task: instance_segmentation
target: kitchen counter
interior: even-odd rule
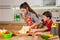
[[[0,40],[45,40],[43,39],[39,36],[12,36],[11,38],[7,39],[6,39],[2,37],[0,37]],[[59,40],[59,37],[58,36],[54,36],[54,37],[49,38],[49,40]],[[41,33],[43,32],[39,32],[36,34],[47,34],[51,32],[45,32]]]
[[[21,22],[9,21],[0,21],[0,24],[10,24],[19,23],[23,23],[25,22]]]
[[[15,22],[0,22],[0,29],[6,28],[6,29],[11,31],[11,30],[15,29],[16,30],[20,30],[23,25],[27,25],[25,23]],[[38,40],[36,39],[41,40],[41,39],[44,40],[42,38],[38,37],[22,37],[14,36],[14,37],[7,39],[3,39],[5,38],[0,37],[0,40],[18,40],[16,39],[21,40]],[[58,33],[58,32],[57,30],[57,35]],[[58,26],[57,29],[58,30]],[[58,39],[58,38],[57,37],[57,39]]]
[[[42,37],[34,36],[35,37],[31,36],[22,36],[24,37],[18,36],[12,36],[14,37],[7,39],[2,38],[4,37],[0,37],[0,40],[45,40],[41,38]],[[49,40],[59,40],[58,36],[57,36],[53,38],[49,38]]]
[[[7,39],[2,38],[4,37],[0,37],[0,40],[42,40],[40,39],[44,40],[43,39],[36,36],[37,37],[27,36],[20,37],[18,36],[14,36],[14,37]]]

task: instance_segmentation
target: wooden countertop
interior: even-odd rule
[[[14,37],[7,39],[6,39],[2,37],[0,37],[0,40],[41,40],[43,38],[40,38],[36,36],[37,37],[27,36],[20,37],[18,36],[14,36]]]
[[[35,37],[31,36],[22,36],[24,37],[18,36],[12,36],[14,37],[7,39],[2,38],[4,37],[0,37],[0,40],[45,40],[41,38],[42,37],[34,36]],[[58,36],[53,37],[55,38],[48,38],[51,40],[59,40]]]

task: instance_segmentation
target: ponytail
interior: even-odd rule
[[[31,8],[27,2],[25,2],[21,4],[20,7],[20,8],[24,8],[27,9],[28,7],[29,12],[31,12],[35,14],[37,18],[39,18],[36,12]]]

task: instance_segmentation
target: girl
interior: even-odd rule
[[[51,31],[51,27],[53,23],[52,18],[51,20],[52,16],[51,12],[47,11],[43,13],[43,20],[44,28],[38,29],[32,29],[32,32],[37,32],[38,31],[42,32],[47,31]]]
[[[21,4],[20,7],[20,11],[25,15],[22,15],[22,18],[25,19],[26,22],[28,26],[32,27],[30,28],[34,28],[34,27],[39,25],[40,23],[39,18],[36,12],[32,9],[31,8],[28,4],[28,3],[25,2]]]
[[[20,7],[20,11],[22,12],[21,17],[26,21],[27,25],[31,27],[32,28],[37,28],[37,27],[40,23],[39,18],[36,12],[32,9],[31,8],[28,4],[28,3],[25,2],[21,4]],[[13,31],[15,35],[22,35],[16,31]],[[28,33],[26,34],[24,35],[26,35],[30,34]]]

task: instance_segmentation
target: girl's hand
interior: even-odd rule
[[[32,28],[37,28],[37,26],[35,22],[31,27]]]

